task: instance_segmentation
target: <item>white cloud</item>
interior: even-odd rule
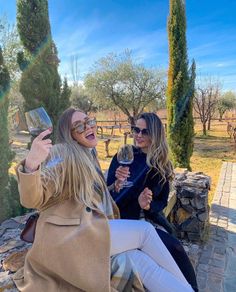
[[[90,40],[88,42],[88,37],[92,35],[99,26],[93,26],[93,29],[86,30],[81,33],[81,28],[67,39],[66,36],[61,36],[61,39],[64,39],[63,46],[60,44],[59,48],[62,46],[63,55],[60,67],[60,72],[70,72],[70,57],[77,54],[80,71],[82,75],[87,72],[94,62],[100,58],[105,56],[111,52],[115,52],[119,53],[124,51],[127,48],[132,50],[136,61],[141,63],[155,58],[156,62],[162,63],[163,59],[163,51],[165,52],[167,58],[167,38],[165,29],[155,31],[148,34],[136,34],[122,37],[112,42],[107,39],[94,41]],[[75,40],[80,37],[80,42]]]

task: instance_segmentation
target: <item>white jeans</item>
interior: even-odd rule
[[[137,270],[145,288],[152,292],[182,292],[193,291],[167,249],[156,232],[154,227],[149,222],[138,220],[126,220],[122,219],[120,220],[109,220],[111,239],[111,255],[115,255],[127,251]]]

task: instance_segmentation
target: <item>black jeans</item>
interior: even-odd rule
[[[190,285],[191,285],[194,290],[194,291],[198,291],[197,283],[196,278],[195,272],[193,267],[182,245],[176,238],[160,229],[156,228],[156,230],[161,239],[172,256],[186,279]]]

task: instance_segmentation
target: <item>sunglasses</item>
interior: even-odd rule
[[[141,133],[143,137],[144,136],[148,136],[149,134],[149,130],[145,128],[143,129],[141,129],[135,126],[132,126],[132,132],[133,134],[137,134]]]
[[[89,118],[84,121],[85,122],[78,121],[73,124],[72,127],[71,131],[75,131],[80,134],[81,134],[86,130],[86,126],[93,127],[97,126],[96,125],[96,119],[94,118]]]

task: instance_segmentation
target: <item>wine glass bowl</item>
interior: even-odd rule
[[[134,160],[133,147],[132,145],[126,144],[121,146],[120,146],[117,153],[117,160],[121,166],[125,166],[124,167],[129,165],[132,164],[133,160]],[[131,187],[133,186],[133,182],[126,179],[123,184],[123,187]]]
[[[39,107],[39,108],[34,109],[25,113],[26,122],[28,129],[29,133],[34,137],[36,137],[42,132],[50,128],[52,128],[52,122],[46,111],[43,107]],[[49,138],[50,134],[43,138],[45,139]]]

